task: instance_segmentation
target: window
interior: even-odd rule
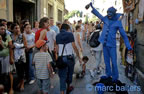
[[[58,21],[62,22],[62,11],[58,9]]]
[[[48,5],[48,17],[53,17],[53,6],[49,4]]]

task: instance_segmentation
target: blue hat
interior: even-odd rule
[[[107,12],[111,12],[111,13],[115,14],[117,10],[113,7],[110,7],[107,11]]]

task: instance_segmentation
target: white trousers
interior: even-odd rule
[[[102,63],[102,51],[94,51],[94,54],[96,62],[96,69],[98,69],[99,68],[101,63]]]

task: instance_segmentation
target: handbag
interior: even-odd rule
[[[67,57],[63,56],[64,49],[66,44],[64,44],[61,56],[60,55],[56,61],[56,67],[60,69],[66,68],[67,66]]]

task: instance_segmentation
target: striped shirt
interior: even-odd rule
[[[48,79],[49,77],[48,65],[52,60],[50,54],[46,52],[39,52],[35,54],[33,61],[35,64],[36,73],[36,77],[39,79]]]

